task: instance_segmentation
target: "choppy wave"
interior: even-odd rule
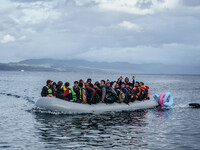
[[[33,104],[35,104],[34,98],[35,99],[34,97],[22,96],[16,94],[8,93],[0,92],[0,95],[4,95],[9,97],[13,97],[19,99],[20,99],[20,98],[25,100]]]
[[[21,149],[28,149],[32,150],[39,149],[122,149],[174,149],[178,150],[199,149],[200,129],[200,117],[198,109],[193,109],[188,106],[189,103],[200,103],[200,96],[199,92],[200,86],[200,76],[196,76],[146,75],[136,75],[136,80],[141,81],[150,86],[150,96],[154,93],[164,93],[170,91],[174,98],[174,105],[170,108],[158,108],[135,111],[109,112],[102,114],[65,114],[58,112],[51,112],[35,108],[34,105],[47,79],[51,79],[54,81],[69,81],[72,85],[74,81],[83,78],[85,81],[89,76],[95,81],[99,81],[102,79],[116,80],[120,74],[108,74],[104,76],[101,74],[91,74],[87,73],[83,74],[75,73],[60,72],[50,73],[52,72],[36,73],[32,72],[28,73],[18,74],[11,72],[0,73],[0,79],[1,83],[0,88],[0,136],[0,149],[10,149],[14,150]],[[123,77],[128,76],[130,79],[132,74],[124,74]]]

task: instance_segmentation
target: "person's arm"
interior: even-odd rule
[[[67,89],[62,96],[65,97],[69,94],[69,90],[71,89]]]
[[[135,76],[133,76],[132,78],[133,82],[132,80],[133,88],[135,84]]]
[[[135,80],[133,80],[132,85],[133,83],[133,89],[135,86]]]
[[[144,96],[145,99],[147,99],[148,95],[148,91],[149,90],[145,89]]]
[[[139,89],[137,87],[134,94],[137,95],[138,92],[139,94]]]

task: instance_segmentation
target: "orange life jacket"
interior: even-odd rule
[[[137,100],[141,93],[141,88],[138,86],[134,88],[134,94],[137,89],[140,91],[137,93],[136,92],[136,96],[135,94]]]
[[[126,82],[126,81],[123,82],[125,85],[130,83],[130,81]]]
[[[139,87],[141,91],[139,96],[142,96],[143,93],[144,95],[146,87],[143,85],[142,85],[140,86]]]
[[[147,89],[146,88],[143,84],[140,88],[143,90]]]

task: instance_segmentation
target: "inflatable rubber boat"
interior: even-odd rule
[[[67,114],[72,114],[91,113],[102,113],[110,111],[114,112],[121,111],[128,111],[133,110],[144,109],[153,108],[159,105],[157,101],[155,100],[149,100],[130,102],[129,104],[121,103],[117,103],[109,104],[101,103],[89,105],[90,104],[84,104],[67,101],[60,99],[52,97],[39,97],[36,103],[36,107],[44,109],[50,111],[57,112],[61,112]]]

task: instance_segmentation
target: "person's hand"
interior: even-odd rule
[[[121,75],[120,78],[121,82],[123,79],[123,77]]]
[[[82,104],[86,104],[88,102],[84,101],[83,100]]]
[[[135,80],[135,76],[133,76],[132,79]]]

